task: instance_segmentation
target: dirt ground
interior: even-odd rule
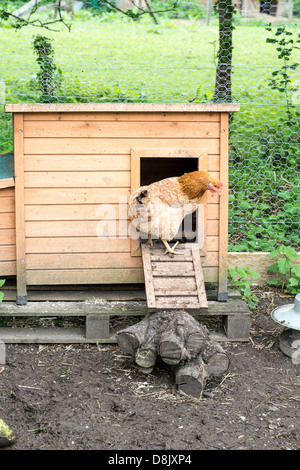
[[[219,450],[300,450],[300,364],[296,364],[279,350],[279,337],[282,327],[274,323],[270,316],[271,310],[277,306],[294,302],[294,298],[267,289],[259,289],[259,306],[252,315],[251,336],[248,343],[229,342],[222,344],[230,358],[230,368],[221,379],[208,383],[200,400],[179,394],[174,388],[174,378],[169,366],[159,363],[150,375],[143,375],[130,357],[125,357],[116,345],[7,345],[5,366],[0,366],[0,416],[13,430],[16,436],[15,444],[2,450],[108,450],[112,452],[124,450],[176,451]]]

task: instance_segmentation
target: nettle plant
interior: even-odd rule
[[[279,287],[282,291],[287,293],[297,295],[300,291],[300,262],[297,263],[298,259],[298,255],[296,251],[291,247],[287,246],[281,246],[268,254],[268,257],[277,258],[276,262],[268,268],[269,272],[276,274],[276,277],[267,282],[271,285]]]
[[[252,284],[252,280],[260,278],[260,274],[249,268],[249,266],[241,267],[236,266],[233,268],[228,268],[229,274],[233,283],[238,289],[241,292],[243,300],[245,300],[251,309],[255,309],[257,303],[259,299],[252,292],[251,288]]]

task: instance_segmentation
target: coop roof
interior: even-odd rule
[[[7,154],[0,154],[0,188],[5,188],[14,186],[14,161],[13,154],[9,153]]]
[[[8,104],[4,107],[6,112],[69,112],[207,112],[236,112],[240,110],[240,105],[237,103],[79,103],[50,103],[48,104],[40,103],[38,104]]]

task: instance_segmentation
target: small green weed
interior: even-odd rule
[[[27,432],[32,432],[30,433],[38,434],[44,432],[46,432],[47,428],[47,424],[42,423],[37,426],[37,427],[32,429],[28,429]]]
[[[0,317],[0,326],[6,326],[8,319],[8,317]],[[0,303],[1,303],[4,297],[4,293],[0,291]],[[0,279],[0,287],[2,287],[4,285],[5,281]]]
[[[235,268],[228,268],[229,274],[234,284],[239,290],[242,294],[242,297],[247,303],[250,309],[256,309],[256,305],[259,299],[252,293],[251,288],[252,280],[260,278],[260,274],[250,269],[248,266],[244,268],[242,267],[235,266]]]
[[[0,301],[1,303],[4,297],[4,293],[2,292],[0,292]],[[4,285],[5,281],[6,280],[0,280],[0,287],[2,287]]]
[[[278,275],[279,276],[267,282],[271,285],[280,287],[284,292],[291,294],[298,294],[300,291],[300,263],[297,263],[298,257],[297,253],[292,247],[286,246],[281,246],[268,254],[268,257],[277,258],[276,262],[268,268],[268,271]]]

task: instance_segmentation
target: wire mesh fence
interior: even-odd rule
[[[231,101],[240,103],[241,111],[232,116],[230,122],[230,166],[229,251],[251,252],[270,251],[282,244],[300,250],[299,185],[300,139],[299,131],[300,79],[299,34],[300,2],[279,0],[265,1],[245,0],[240,2],[195,0],[135,2],[125,1],[100,2],[96,0],[51,2],[45,1],[2,1],[0,7],[2,11],[0,58],[0,153],[13,152],[12,117],[4,112],[5,103],[70,102],[86,103],[93,102],[197,103]],[[42,23],[46,28],[38,28]]]

